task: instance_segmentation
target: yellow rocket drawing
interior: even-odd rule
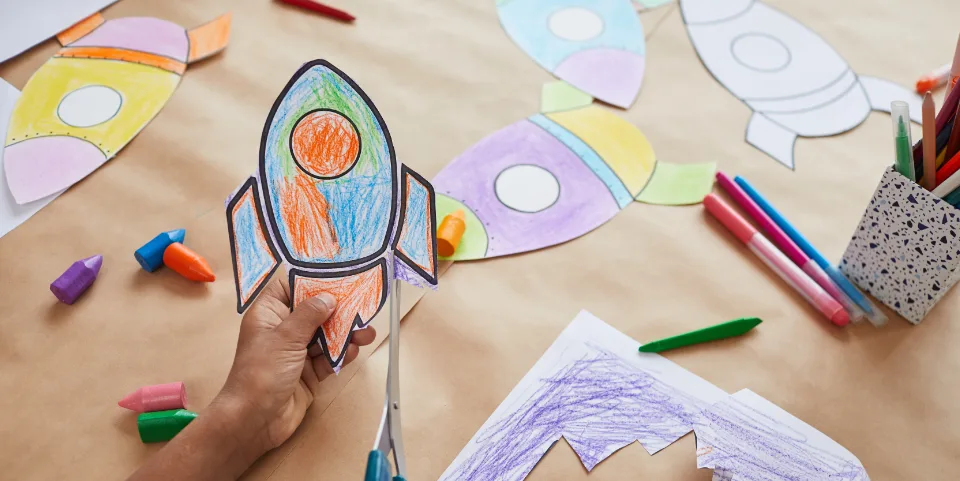
[[[12,115],[3,152],[4,169],[11,192],[18,203],[23,204],[66,189],[92,172],[112,157],[139,133],[160,110],[171,96],[188,64],[208,57],[224,49],[229,39],[230,15],[224,15],[202,26],[188,30],[168,21],[146,17],[130,17],[105,21],[100,14],[95,14],[58,35],[58,39],[64,47],[35,73],[25,87]]]

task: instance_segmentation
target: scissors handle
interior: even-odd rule
[[[406,481],[403,477],[398,475],[390,478],[391,471],[390,464],[386,455],[381,450],[374,450],[369,453],[366,472],[364,481]]]

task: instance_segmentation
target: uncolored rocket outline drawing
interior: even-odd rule
[[[97,12],[56,36],[63,47],[34,73],[26,85],[11,117],[5,141],[4,160],[5,179],[17,203],[24,204],[65,190],[116,156],[160,111],[172,95],[188,65],[209,57],[223,50],[228,44],[231,18],[229,13],[189,31],[171,22],[150,17],[128,17],[106,20]]]
[[[262,133],[257,173],[246,180],[225,202],[237,300],[237,311],[243,313],[256,299],[281,264],[287,265],[292,307],[320,292],[332,292],[338,299],[338,307],[314,338],[335,370],[342,364],[352,332],[366,327],[383,306],[388,293],[387,262],[395,262],[396,277],[414,285],[436,288],[437,280],[435,192],[431,183],[405,165],[398,164],[387,125],[371,100],[353,80],[326,60],[315,60],[300,66],[279,94],[268,115]],[[298,221],[289,217],[305,210],[305,230],[290,230]],[[292,197],[280,191],[288,187],[297,189]],[[309,239],[329,244],[322,247]],[[304,241],[303,235],[314,236]]]
[[[911,104],[911,118],[919,123],[921,99],[911,90],[879,78],[857,75],[837,51],[819,35],[792,17],[758,0],[679,0],[681,15],[689,37],[701,62],[715,80],[751,109],[752,115],[745,132],[747,142],[792,170],[795,168],[794,150],[797,137],[826,137],[842,134],[862,124],[872,111],[890,112],[890,101],[903,100]],[[802,55],[810,68],[801,72],[819,82],[798,92],[770,93],[757,92],[758,88],[775,89],[785,84],[784,79],[771,77],[786,71]],[[822,79],[816,78],[817,74],[812,68],[822,68],[831,63],[840,70]],[[731,22],[752,22],[743,28],[728,32]],[[741,78],[750,80],[742,82],[750,88],[730,85]],[[848,116],[836,125],[828,124],[842,115]],[[776,64],[759,65],[778,58],[782,61]],[[738,87],[755,93],[735,93]],[[767,54],[749,58],[751,51],[756,54],[762,51]],[[794,71],[788,81],[798,81]],[[740,70],[730,70],[739,64]],[[725,43],[725,36],[732,37]]]

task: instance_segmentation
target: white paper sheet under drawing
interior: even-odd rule
[[[860,125],[872,110],[889,112],[891,100],[903,100],[910,103],[913,120],[919,122],[921,100],[913,91],[885,80],[857,75],[840,55],[820,36],[793,18],[756,0],[680,0],[681,11],[691,40],[701,60],[716,80],[754,111],[746,130],[746,141],[788,167],[794,169],[794,144],[797,137],[823,137],[843,133]]]
[[[5,61],[54,36],[62,31],[111,4],[117,0],[3,0],[0,18],[0,63]]]
[[[561,435],[577,453],[588,471],[616,451],[637,440],[652,455],[692,430],[703,409],[727,396],[725,392],[657,354],[644,354],[637,351],[640,344],[583,310],[506,398],[441,476],[440,480],[503,481],[523,480]]]
[[[55,199],[60,193],[22,205],[17,204],[7,185],[2,163],[3,147],[0,143],[0,237],[2,237],[28,219],[34,214]],[[20,92],[15,88],[0,78],[0,133],[5,135],[9,119]]]
[[[714,480],[756,480],[761,481],[806,480],[868,481],[869,477],[859,460],[846,449],[822,433],[751,391],[744,389],[710,407],[701,418],[704,423],[695,427],[697,442],[697,467],[714,469]]]

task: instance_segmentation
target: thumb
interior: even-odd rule
[[[282,322],[277,329],[281,336],[287,341],[296,346],[306,348],[308,344],[313,338],[318,328],[329,318],[336,308],[336,299],[330,294],[325,292],[305,300],[297,305],[294,309]]]

